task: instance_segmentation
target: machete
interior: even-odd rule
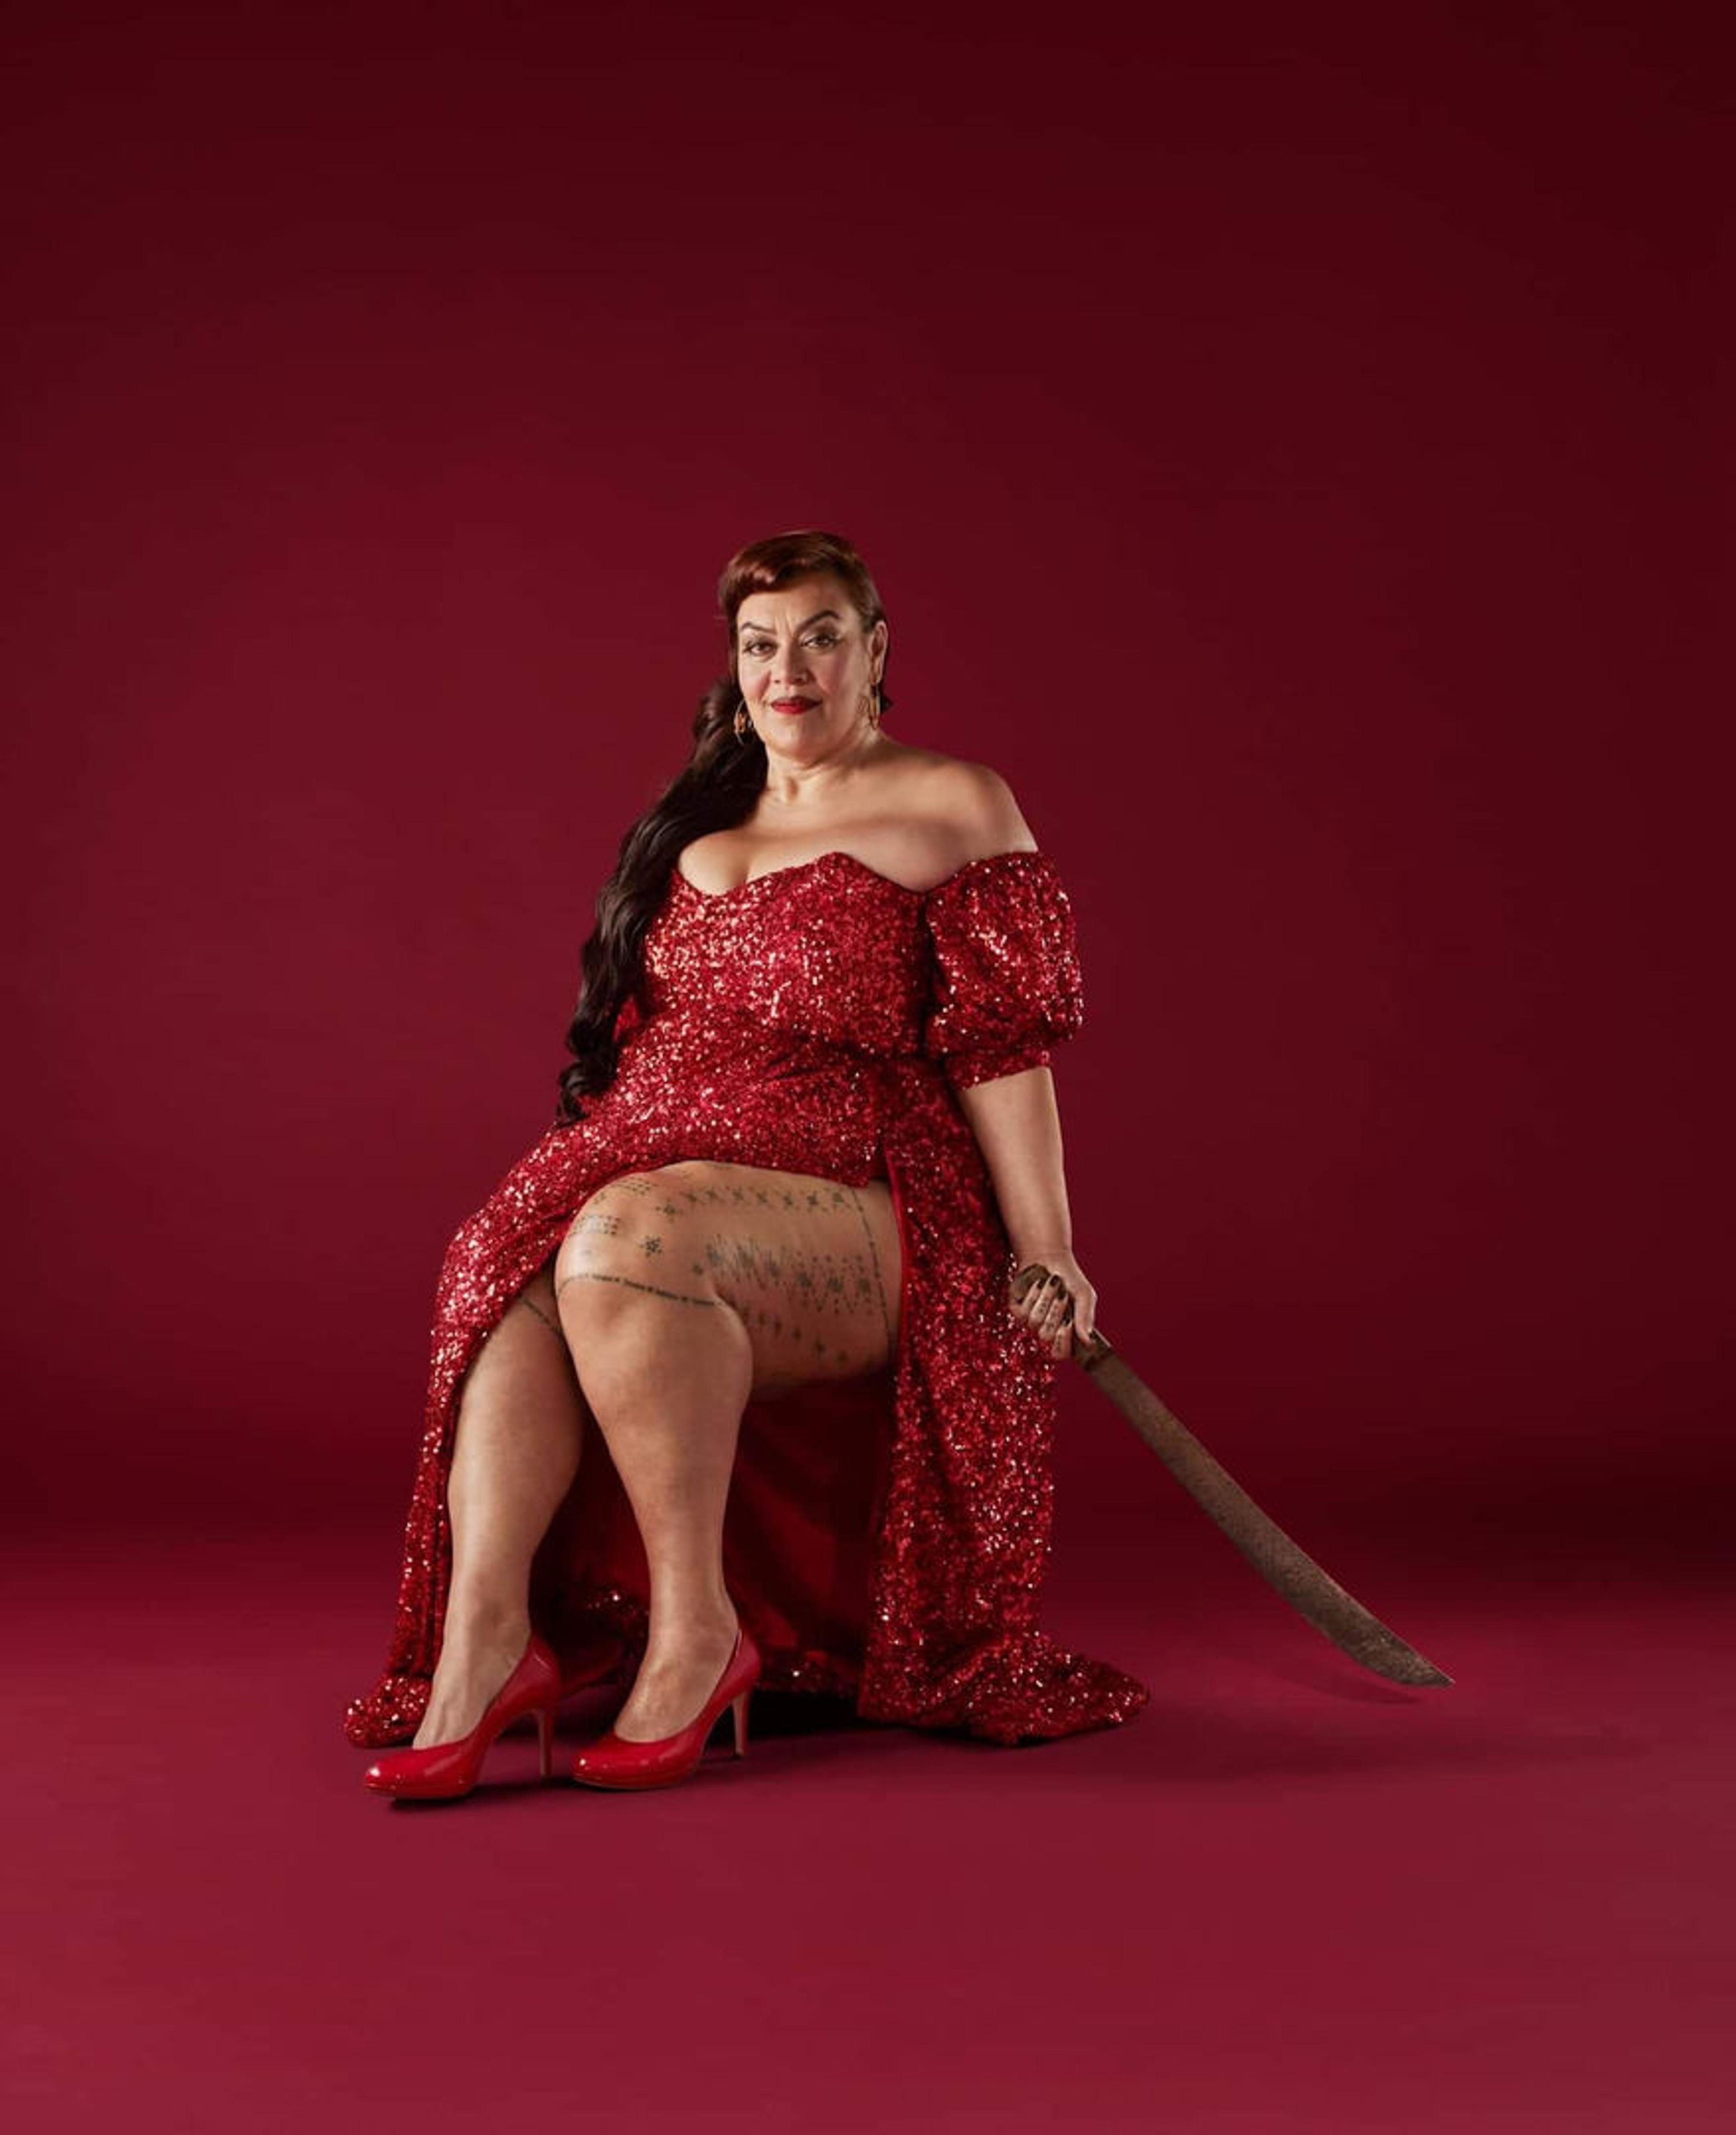
[[[1183,1487],[1249,1561],[1302,1617],[1358,1663],[1389,1680],[1412,1686],[1447,1686],[1453,1679],[1398,1637],[1327,1574],[1258,1506],[1144,1382],[1097,1328],[1089,1339],[1074,1334],[1073,1352],[1083,1368]],[[1020,1268],[1011,1285],[1013,1302],[1021,1305],[1031,1285],[1055,1273],[1038,1262]],[[1070,1323],[1074,1305],[1069,1291],[1065,1318]]]

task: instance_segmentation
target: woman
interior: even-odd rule
[[[516,1717],[538,1718],[546,1776],[555,1705],[584,1682],[632,1680],[612,1729],[578,1753],[574,1776],[602,1787],[662,1785],[691,1774],[726,1705],[740,1755],[753,1686],[848,1693],[861,1717],[963,1730],[1006,1744],[1123,1721],[1149,1695],[1132,1677],[1060,1647],[1036,1626],[1050,1521],[1054,1370],[1093,1323],[1096,1291],[1074,1256],[1050,1054],[1083,1020],[1081,980],[1069,898],[999,774],[895,740],[881,726],[889,626],[869,572],[841,537],[809,530],[749,545],[729,562],[720,585],[730,669],[700,702],[690,763],[628,835],[597,906],[555,1123],[453,1237],[440,1277],[427,1417],[388,1669],[347,1721],[359,1744],[413,1743],[370,1768],[368,1784],[390,1794],[466,1793],[495,1736]],[[1007,1279],[1035,1260],[1052,1279],[1015,1306]]]

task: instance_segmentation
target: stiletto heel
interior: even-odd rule
[[[688,1777],[699,1766],[713,1727],[726,1707],[733,1707],[736,1755],[745,1755],[748,1703],[762,1670],[762,1657],[746,1626],[739,1626],[735,1647],[714,1690],[694,1721],[673,1735],[647,1742],[623,1739],[613,1729],[576,1752],[572,1776],[582,1784],[620,1790],[641,1790],[670,1784]]]
[[[373,1790],[404,1799],[444,1799],[460,1798],[474,1789],[489,1747],[507,1726],[532,1712],[537,1719],[543,1779],[551,1775],[553,1720],[560,1694],[560,1667],[550,1647],[533,1632],[516,1666],[470,1734],[451,1742],[393,1752],[380,1758],[364,1774],[364,1784]]]

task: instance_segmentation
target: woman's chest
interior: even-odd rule
[[[769,1029],[875,1052],[899,1053],[916,1049],[927,986],[925,946],[916,898],[840,854],[748,882],[725,893],[706,896],[676,876],[647,936],[644,956],[651,1008],[758,1024]]]

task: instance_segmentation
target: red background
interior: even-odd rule
[[[1276,1513],[1448,1666],[1486,1611],[1490,1661],[1565,1611],[1709,1605],[1729,1458],[1727,665],[1712,643],[1729,567],[1723,323],[1729,69],[1710,11],[1516,4],[1046,12],[514,7],[12,8],[7,193],[15,260],[6,575],[13,650],[5,864],[21,1010],[7,1054],[14,1488],[24,1590],[158,1626],[177,1667],[221,1612],[261,1673],[247,1729],[292,1728],[361,1859],[379,1834],[335,1727],[382,1653],[444,1241],[547,1121],[591,905],[623,831],[684,760],[692,704],[721,661],[715,578],[739,542],[799,524],[838,528],[866,551],[891,616],[890,733],[1000,768],[1072,888],[1085,961],[1087,1029],[1056,1062],[1078,1244],[1109,1338]],[[1248,1576],[1210,1556],[1142,1450],[1072,1373],[1064,1374],[1056,1594],[1108,1657],[1154,1675],[1205,1583],[1234,1621]],[[264,1605],[285,1656],[322,1608],[329,1645],[297,1707],[233,1618]],[[1283,2064],[1283,2096],[1355,2126],[1350,2095]],[[133,1675],[109,1687],[145,1739],[167,1724]],[[1288,1628],[1256,1612],[1233,1662],[1249,1668]],[[1154,1711],[1137,1722],[1166,1770],[1178,1737]],[[1558,2065],[1584,2068],[1588,2038],[1564,2017]],[[1205,2084],[1193,2112],[1267,2108]],[[1157,2109],[1133,2089],[1081,2125]],[[1605,2070],[1576,2111],[1628,2096]]]

